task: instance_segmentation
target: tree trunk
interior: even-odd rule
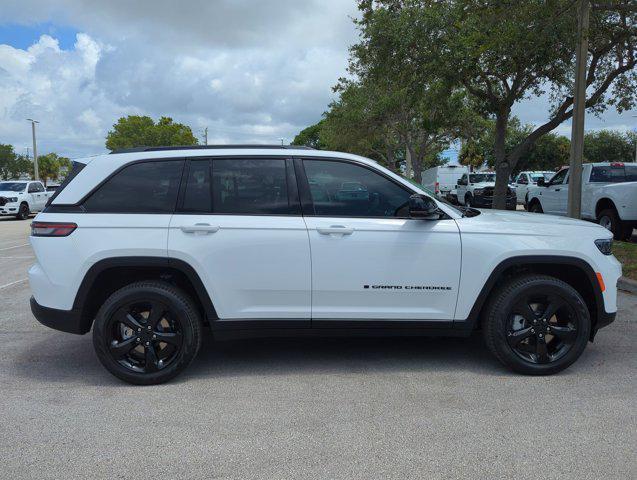
[[[408,142],[406,142],[405,151],[406,176],[409,178],[413,178],[413,171],[412,160],[411,149]]]
[[[494,192],[492,209],[506,210],[506,200],[509,178],[511,171],[506,152],[505,145],[507,124],[508,126],[509,110],[505,109],[499,112],[496,117],[495,148],[495,164],[496,180]]]
[[[413,177],[416,182],[421,183],[422,181],[422,158],[414,151],[413,146],[409,145],[413,173]]]
[[[388,167],[392,172],[397,173],[398,173],[398,170],[396,164],[395,154],[393,148],[392,148],[388,146],[386,150],[386,156]]]

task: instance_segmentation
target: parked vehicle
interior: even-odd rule
[[[453,205],[458,205],[458,201],[457,192],[456,188],[454,188],[448,192],[445,197],[447,201],[451,203]]]
[[[632,234],[633,229],[637,227],[637,164],[609,163],[589,163],[583,165],[582,178],[582,218],[595,221],[612,232],[615,238],[620,240],[629,238]],[[545,213],[557,215],[566,215],[567,211],[569,180],[569,168],[565,167],[555,174],[548,183],[539,182],[537,187],[531,189],[529,193],[529,211],[539,213]]]
[[[28,218],[30,213],[38,212],[42,210],[53,193],[47,192],[43,184],[39,181],[0,181],[0,216],[14,216],[20,220],[24,220]]]
[[[29,270],[32,312],[43,325],[81,335],[91,331],[98,359],[114,375],[133,384],[153,384],[169,380],[190,365],[200,347],[205,323],[217,340],[250,336],[313,335],[468,335],[480,328],[490,350],[504,365],[524,374],[552,374],[572,365],[599,329],[613,321],[617,312],[616,286],[622,267],[611,254],[612,234],[596,224],[569,219],[556,219],[528,213],[486,212],[468,208],[455,208],[371,160],[349,154],[277,147],[149,148],[76,160],[66,182],[32,224],[31,242],[37,261]]]
[[[467,166],[459,165],[443,165],[428,169],[422,172],[422,185],[442,198],[445,198],[450,191],[455,189],[457,182],[463,174],[470,172]]]
[[[543,178],[546,183],[552,178],[555,173],[554,171],[523,171],[518,174],[510,185],[515,190],[518,204],[523,204],[527,209],[528,203],[528,194],[529,188],[536,186],[539,179]]]
[[[456,187],[456,192],[458,203],[469,207],[487,208],[491,208],[493,201],[493,195],[495,184],[496,174],[493,172],[478,172],[474,173],[466,173],[461,176]],[[507,190],[506,209],[511,210],[516,210],[516,192],[509,186]]]

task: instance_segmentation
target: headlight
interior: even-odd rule
[[[8,198],[7,199],[8,203],[14,203],[18,201],[18,198],[16,197],[10,197]]]
[[[475,189],[474,192],[475,195],[482,195],[484,193],[484,189],[478,188],[479,189]]]
[[[605,255],[611,255],[612,253],[612,246],[613,240],[611,239],[599,239],[594,242],[597,247],[600,251],[602,253]]]

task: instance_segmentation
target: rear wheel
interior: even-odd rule
[[[23,202],[20,206],[18,210],[18,215],[17,213],[16,218],[19,220],[26,220],[29,216],[30,211],[29,208],[28,204]]]
[[[536,201],[533,201],[529,207],[529,212],[534,213],[543,213],[543,210],[541,205],[539,201],[535,200]]]
[[[201,345],[201,319],[196,307],[190,298],[179,289],[167,283],[158,281],[146,281],[134,283],[121,289],[110,296],[98,312],[93,329],[93,343],[99,360],[107,370],[117,377],[127,382],[137,384],[156,384],[166,382],[181,372],[192,362]]]
[[[624,232],[624,227],[615,209],[613,208],[609,208],[600,211],[597,216],[597,220],[599,224],[608,230],[612,232],[616,240],[622,240]]]
[[[503,364],[515,371],[526,374],[541,375],[557,373],[571,365],[583,352],[589,339],[591,327],[590,315],[587,306],[578,292],[565,282],[550,276],[529,274],[516,277],[498,289],[492,296],[483,319],[483,334],[488,348]]]

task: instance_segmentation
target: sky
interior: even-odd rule
[[[119,117],[129,115],[169,116],[190,126],[201,140],[204,127],[208,127],[208,143],[269,143],[290,142],[301,129],[318,121],[334,96],[331,88],[346,71],[349,46],[356,42],[358,36],[351,19],[357,14],[355,0],[191,0],[180,2],[165,0],[91,0],[4,0],[0,13],[0,143],[12,143],[19,154],[31,147],[31,129],[27,118],[37,119],[38,151],[43,154],[52,151],[73,158],[105,152],[105,136]],[[587,116],[587,129],[610,128],[624,130],[637,126],[636,112],[617,113],[609,110],[600,118]],[[513,110],[524,123],[542,124],[548,115],[548,100],[543,98],[524,101]],[[565,122],[556,132],[570,135],[570,125]]]

